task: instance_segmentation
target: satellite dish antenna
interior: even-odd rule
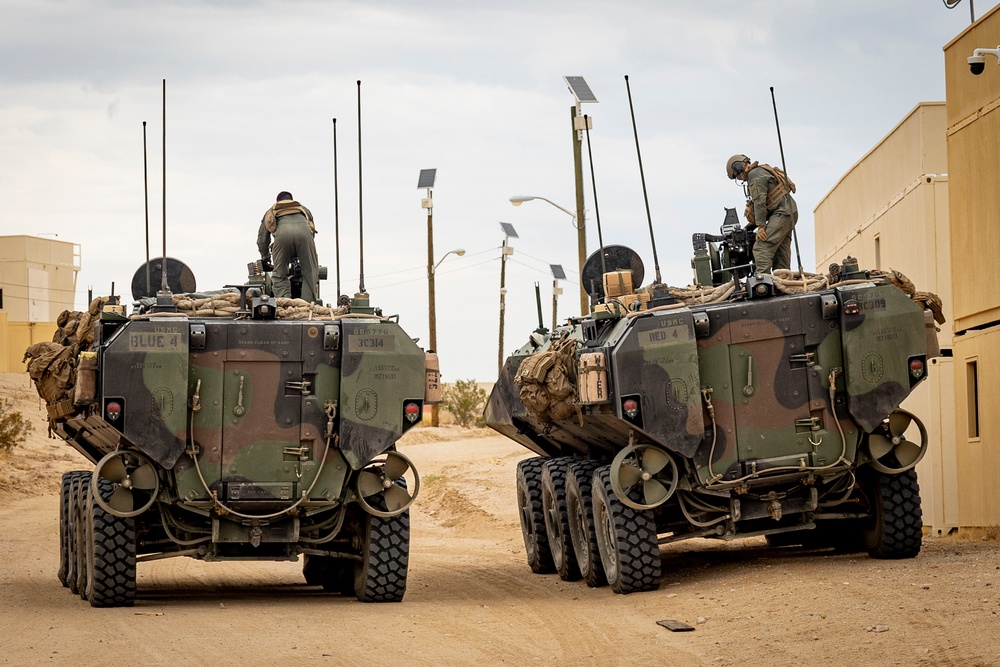
[[[635,288],[641,286],[644,276],[644,265],[638,254],[633,250],[625,246],[617,245],[608,245],[592,254],[585,263],[581,278],[585,287],[593,302],[598,302],[605,298],[602,269],[602,249],[603,256],[604,272],[612,272],[622,270],[631,270],[633,277],[632,282]]]

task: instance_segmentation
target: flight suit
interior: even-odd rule
[[[302,278],[301,299],[314,303],[319,301],[319,263],[314,239],[315,233],[311,211],[294,200],[279,201],[265,213],[260,225],[257,242],[261,257],[271,256],[274,268],[271,277],[275,297],[291,297],[291,284],[289,280],[289,265],[296,256],[301,266]]]

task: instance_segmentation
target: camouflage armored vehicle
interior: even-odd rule
[[[55,341],[28,348],[29,370],[48,406],[51,430],[91,461],[95,468],[64,474],[61,493],[59,581],[96,607],[131,605],[136,597],[136,563],[182,555],[206,561],[243,560],[295,561],[302,555],[305,582],[366,601],[400,601],[405,593],[409,545],[409,507],[418,492],[419,480],[409,458],[394,449],[398,438],[421,419],[425,395],[425,354],[392,317],[384,317],[363,292],[339,308],[324,308],[296,299],[274,299],[252,284],[224,293],[164,296],[128,317],[114,299],[96,298],[87,314],[65,314]]]
[[[508,359],[484,410],[486,424],[538,454],[518,464],[517,497],[528,564],[537,573],[557,571],[564,580],[583,578],[591,587],[609,584],[618,594],[656,589],[661,575],[659,545],[695,537],[730,539],[763,534],[774,544],[806,544],[864,551],[877,558],[909,558],[920,552],[922,527],[919,490],[914,467],[927,449],[927,435],[919,420],[898,406],[927,375],[928,358],[938,354],[936,331],[927,293],[916,293],[901,274],[860,271],[852,258],[835,268],[840,277],[804,276],[776,270],[774,276],[752,274],[752,238],[739,224],[724,226],[720,236],[697,234],[694,239],[697,286],[682,290],[657,283],[641,289],[642,263],[634,252],[620,246],[604,247],[606,271],[602,276],[597,252],[586,265],[583,284],[596,284],[594,311],[550,332],[540,328]]]

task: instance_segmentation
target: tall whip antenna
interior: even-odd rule
[[[655,283],[661,284],[661,276],[651,218],[646,185],[640,150],[640,146],[637,133],[634,111],[628,75],[624,76],[628,94],[628,98],[634,136],[644,200],[653,255],[655,271]]]
[[[336,288],[338,300],[341,294],[340,267],[340,247],[339,224],[339,205],[337,145],[337,137],[336,118],[333,118],[333,163],[334,187],[335,236],[336,258],[337,269],[336,270]]]
[[[588,156],[591,173],[592,184],[594,196],[594,202],[595,216],[597,225],[599,242],[602,276],[606,271],[605,257],[601,223],[600,219],[595,176],[592,155],[590,136],[590,125],[588,121],[588,117],[585,113],[584,118],[584,126],[586,130]]]
[[[359,189],[359,196],[358,205],[359,213],[360,259],[360,272],[359,293],[365,293],[364,276],[364,243],[363,220],[363,206],[362,165],[362,140],[361,87],[361,80],[357,80],[358,134],[358,163],[359,173],[358,177]]]
[[[145,267],[146,281],[146,285],[145,296],[151,296],[151,271],[149,254],[150,250],[149,225],[149,207],[148,184],[147,147],[147,121],[142,121],[143,133],[143,151],[144,185],[145,217],[145,235],[146,263]]]
[[[163,245],[163,253],[161,265],[161,292],[169,292],[167,275],[166,248],[166,80],[163,78],[162,87],[162,142],[163,146],[162,155],[162,223]]]
[[[782,170],[787,181],[788,175],[784,156],[777,111],[773,86],[771,86],[770,91],[774,113],[776,127],[780,153],[782,164]],[[803,275],[803,268],[796,231],[793,225],[792,233],[795,249],[799,275],[801,278]]]

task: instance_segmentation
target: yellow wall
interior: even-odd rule
[[[57,328],[56,322],[35,323],[19,322],[9,322],[7,313],[0,311],[0,372],[23,372],[26,368],[22,362],[23,354],[26,348],[35,343],[45,341],[50,341]]]
[[[972,76],[966,61],[975,48],[996,48],[1000,32],[1000,5],[986,14],[945,47],[948,154],[951,183],[951,202],[950,209],[953,264],[968,269],[954,272],[954,299],[955,331],[962,331],[974,327],[1000,322],[1000,290],[983,287],[1000,282],[1000,263],[996,260],[1000,247],[1000,181],[995,168],[1000,157],[1000,66],[992,56],[987,56],[984,73]]]
[[[54,322],[63,310],[73,310],[75,301],[76,278],[80,267],[80,245],[53,239],[22,235],[0,237],[0,287],[3,291],[3,310],[7,312],[11,322]]]
[[[919,103],[897,126],[846,173],[815,209],[817,265],[822,269],[850,255],[858,259],[861,268],[897,269],[911,279],[918,290],[936,293],[942,298],[946,324],[940,326],[939,341],[944,351],[952,346],[951,260],[949,226],[949,181],[946,145],[946,106],[942,102]],[[945,534],[960,525],[956,449],[955,445],[953,373],[949,357],[932,359],[928,377],[900,406],[923,422],[928,434],[928,452],[917,468],[925,525],[935,534]],[[915,427],[906,437],[919,437]]]
[[[993,287],[1000,279],[1000,181],[994,168],[1000,156],[1000,66],[992,56],[987,56],[983,74],[972,76],[966,60],[976,48],[996,48],[1000,31],[1000,5],[988,12],[945,47],[948,159],[949,163],[952,278],[955,421],[961,526],[984,529],[1000,525],[1000,414],[995,407],[1000,391],[1000,291]],[[976,383],[969,380],[969,363],[976,362]],[[978,435],[972,432],[971,421],[978,424]],[[978,392],[978,407],[972,397]]]
[[[995,399],[1000,393],[1000,326],[973,332],[956,338],[954,349],[954,379],[956,399],[956,419],[959,489],[959,506],[963,527],[987,527],[1000,525],[1000,421],[996,416]],[[970,432],[970,408],[975,392],[970,390],[969,373],[969,362],[975,362],[978,372],[978,436]]]

